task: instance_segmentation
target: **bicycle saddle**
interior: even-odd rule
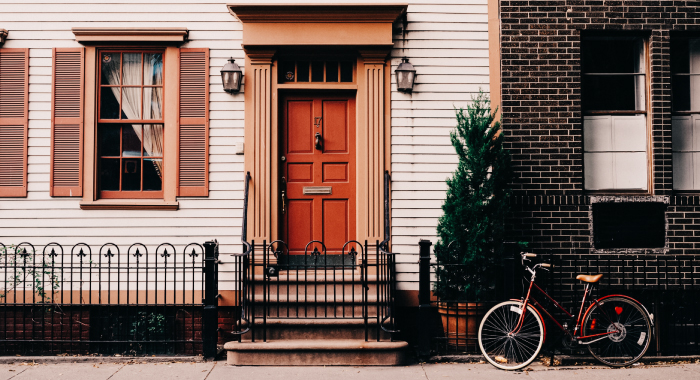
[[[585,275],[581,274],[576,277],[577,280],[579,280],[590,283],[595,283],[599,281],[602,278],[603,274],[593,275]]]

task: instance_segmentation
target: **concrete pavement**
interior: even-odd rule
[[[224,361],[211,362],[120,363],[101,363],[97,362],[33,364],[29,363],[9,364],[0,364],[0,380],[54,379],[87,380],[151,380],[174,379],[211,380],[268,380],[328,380],[364,379],[379,380],[440,380],[463,379],[499,379],[536,380],[563,379],[567,380],[618,379],[649,380],[682,379],[700,379],[700,363],[679,363],[664,365],[641,365],[623,369],[613,369],[605,367],[586,366],[549,367],[538,364],[532,365],[524,371],[508,372],[499,370],[488,364],[470,363],[428,363],[397,367],[236,367],[226,365]]]

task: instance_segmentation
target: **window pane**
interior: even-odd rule
[[[642,63],[643,46],[641,38],[634,38],[632,39],[601,39],[591,40],[583,39],[581,43],[582,72],[586,73],[638,73],[644,71]]]
[[[122,176],[122,191],[137,191],[141,188],[140,184],[141,176],[141,158],[133,158],[131,159],[123,159]]]
[[[323,82],[324,80],[324,62],[312,62],[312,82]]]
[[[106,85],[120,85],[121,57],[120,53],[101,53],[101,84]]]
[[[122,87],[122,111],[126,119],[141,119],[141,87]]]
[[[328,61],[330,62],[326,62],[326,81],[329,82],[338,82],[338,62],[332,61]]]
[[[673,96],[672,101],[674,111],[691,111],[691,87],[696,91],[700,91],[700,87],[696,83],[700,80],[700,76],[693,76],[693,77],[685,75],[686,76],[673,76],[672,81]],[[700,100],[700,94],[698,94],[693,98]],[[692,81],[696,85],[691,86],[691,77]],[[700,110],[697,106],[695,110]]]
[[[644,102],[639,100],[638,96],[642,98],[645,90],[644,83],[644,76],[606,76],[584,75],[582,79],[582,105],[584,110],[644,110]]]
[[[108,125],[100,125],[98,138],[99,140],[98,155],[103,157],[106,156],[120,157],[120,125]]]
[[[307,61],[301,61],[297,62],[297,82],[309,82],[309,62]]]
[[[295,68],[294,61],[283,61],[280,66],[279,77],[279,83],[290,82],[295,82]]]
[[[124,125],[122,129],[122,156],[140,156],[141,148],[141,141],[142,129],[141,125]]]
[[[157,124],[145,124],[143,133],[144,137],[144,156],[162,157],[163,147],[163,125]]]
[[[162,53],[144,53],[144,85],[163,85],[163,70]]]
[[[671,69],[672,73],[690,73],[690,56],[689,52],[690,44],[689,40],[685,39],[678,39],[672,38],[670,43],[671,51],[670,59]]]
[[[353,80],[353,66],[352,62],[341,62],[340,67],[340,81],[343,82],[352,82]]]
[[[99,165],[99,182],[100,190],[107,191],[119,191],[119,167],[120,169],[119,159],[107,159],[101,158]]]
[[[100,119],[119,119],[120,111],[119,99],[120,97],[120,91],[119,87],[101,87],[100,110]]]
[[[123,85],[142,85],[142,79],[141,70],[142,66],[141,57],[141,53],[123,53]]]
[[[157,190],[158,191],[162,190],[162,163],[163,165],[162,159],[144,159],[143,186],[143,191],[149,190],[153,191]]]
[[[163,97],[163,89],[159,87],[155,88],[144,87],[143,97],[144,95],[143,104],[143,118],[145,119],[158,120],[162,119]]]

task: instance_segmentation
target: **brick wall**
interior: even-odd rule
[[[583,188],[583,166],[580,45],[581,34],[590,31],[608,31],[612,34],[643,33],[649,42],[651,108],[646,115],[652,122],[651,145],[653,194],[671,196],[667,212],[668,227],[667,231],[668,247],[664,254],[700,254],[700,198],[696,196],[674,196],[672,188],[670,40],[672,31],[700,31],[700,3],[696,1],[623,1],[597,0],[521,1],[501,0],[502,108],[507,148],[512,152],[516,175],[514,182],[513,214],[509,221],[509,233],[513,239],[533,242],[533,249],[552,249],[557,253],[590,253],[590,226],[588,218],[590,195]]]

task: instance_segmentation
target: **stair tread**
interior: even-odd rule
[[[403,341],[366,341],[362,339],[290,339],[288,340],[269,340],[265,342],[256,341],[256,342],[247,341],[239,342],[234,341],[228,342],[224,345],[224,350],[239,351],[257,351],[280,350],[332,350],[336,351],[351,350],[400,350],[408,347],[408,343]]]
[[[274,277],[269,281],[273,283],[276,282],[286,283],[291,282],[309,282],[342,283],[349,283],[362,284],[362,277],[359,275],[344,275],[340,274],[333,276],[332,275],[328,276],[321,274],[316,274],[311,273],[305,274],[287,274],[283,272],[278,276]],[[367,280],[369,283],[373,283],[377,282],[377,276],[372,274],[367,276]],[[254,277],[254,282],[263,282],[264,275],[260,274],[256,274]]]
[[[350,304],[361,305],[363,301],[362,295],[358,294],[353,295],[347,294],[336,294],[330,293],[327,298],[325,294],[298,294],[300,295],[294,294],[272,294],[267,297],[267,302],[271,304],[276,303],[297,303],[302,304],[307,303],[311,304],[316,303],[326,304],[330,305],[334,304],[341,306]],[[368,294],[367,299],[367,304],[376,304],[378,299],[377,294]],[[265,298],[263,294],[256,293],[254,296],[254,301],[258,304],[262,304]]]
[[[364,326],[364,319],[358,318],[347,318],[343,319],[333,318],[267,318],[266,323],[269,325],[294,326]],[[368,324],[372,325],[377,323],[376,318],[369,317]],[[257,322],[261,323],[262,317],[256,317]]]

